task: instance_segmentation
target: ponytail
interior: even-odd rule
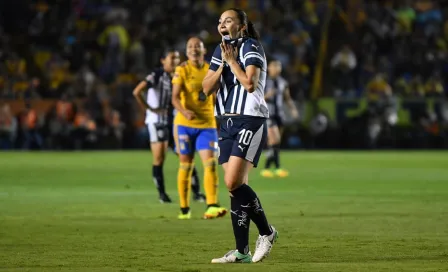
[[[259,40],[260,37],[258,32],[256,30],[253,23],[252,22],[248,20],[248,16],[247,15],[243,10],[236,8],[230,8],[229,10],[235,11],[237,14],[237,16],[241,24],[246,25],[246,29],[244,32],[245,36],[252,38],[256,40]]]
[[[260,36],[256,29],[255,30],[254,24],[250,21],[248,21],[247,24],[247,36],[256,40],[259,40]]]

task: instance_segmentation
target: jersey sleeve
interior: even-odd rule
[[[156,85],[155,83],[156,77],[155,72],[153,72],[151,73],[145,77],[144,81],[147,83],[148,88],[152,88]]]
[[[251,65],[254,65],[262,69],[265,61],[264,52],[262,46],[257,41],[253,40],[250,40],[244,44],[243,49],[243,62],[245,67],[247,67]]]
[[[221,53],[221,49],[219,44],[217,47],[216,47],[210,62],[210,66],[209,69],[214,71],[218,70],[219,66],[222,64]]]
[[[179,66],[177,67],[176,67],[174,75],[172,80],[172,84],[179,85],[183,85],[184,81],[183,73],[184,71],[183,67]]]

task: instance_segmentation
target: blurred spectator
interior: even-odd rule
[[[89,149],[93,147],[96,143],[98,139],[97,130],[97,126],[95,122],[90,115],[86,110],[81,108],[76,115],[74,122],[74,128],[72,134],[74,141],[74,147],[76,150],[85,149]]]
[[[122,121],[119,112],[115,110],[106,113],[106,132],[105,134],[111,137],[112,141],[112,147],[116,148],[120,148],[122,147],[123,135],[124,130],[126,126],[125,125]]]
[[[369,101],[374,102],[379,101],[384,98],[389,96],[392,95],[392,89],[390,85],[388,83],[384,75],[385,74],[377,73],[368,83],[366,87],[366,93],[369,100]]]
[[[334,92],[336,96],[347,95],[354,95],[354,91],[353,72],[357,65],[357,61],[356,57],[354,53],[351,49],[349,45],[344,45],[340,51],[335,54],[331,61],[331,65],[333,69],[335,81],[334,86]]]
[[[425,95],[425,90],[423,82],[422,77],[421,75],[415,75],[411,81],[410,92],[408,95],[408,97],[419,98],[423,98]]]
[[[76,109],[74,103],[68,100],[67,94],[62,94],[61,98],[57,101],[55,106],[50,112],[46,119],[47,129],[47,138],[48,142],[45,144],[49,148],[58,150],[63,149],[67,149],[71,146],[70,141],[70,136],[73,129],[73,125],[75,113]]]
[[[6,150],[11,149],[14,147],[15,139],[16,141],[17,131],[18,127],[16,118],[11,114],[10,108],[8,104],[4,104],[0,109],[0,150]]]
[[[444,87],[441,79],[439,74],[433,74],[428,80],[425,85],[425,96],[428,97],[442,97],[444,94]]]
[[[23,139],[22,145],[22,149],[28,150],[33,149],[42,149],[43,145],[43,141],[42,136],[40,130],[41,123],[37,111],[28,103],[26,103],[25,110],[21,114],[21,124]]]
[[[442,75],[448,74],[448,10],[438,1],[431,0],[371,1],[359,0],[337,1],[336,13],[340,16],[333,16],[328,31],[332,35],[326,46],[321,47],[321,35],[327,20],[328,1],[312,0],[295,1],[283,0],[244,1],[226,0],[210,0],[206,1],[180,0],[148,1],[142,0],[112,1],[101,0],[97,1],[19,1],[0,14],[0,99],[31,101],[51,99],[57,103],[47,112],[44,125],[32,108],[19,117],[18,146],[25,148],[54,148],[59,149],[93,147],[105,148],[134,147],[135,137],[142,127],[141,112],[136,108],[130,91],[136,80],[159,63],[160,53],[168,46],[184,52],[186,39],[193,34],[203,38],[210,57],[221,37],[217,32],[215,21],[223,10],[235,6],[248,10],[248,16],[259,31],[267,57],[279,59],[285,68],[284,76],[290,83],[291,95],[298,103],[302,118],[300,122],[320,121],[323,115],[312,118],[310,107],[305,108],[305,100],[311,97],[311,86],[320,61],[318,55],[327,50],[322,81],[332,85],[322,87],[323,96],[342,96],[348,98],[367,98],[370,108],[357,124],[366,132],[365,124],[371,124],[372,143],[378,140],[396,120],[396,97],[414,99],[423,104],[425,98],[433,97],[435,105],[444,104],[448,79]],[[300,127],[296,122],[291,132]],[[321,136],[323,143],[328,138]]]
[[[103,31],[98,38],[98,44],[105,50],[104,59],[100,69],[100,74],[103,80],[109,83],[113,81],[118,73],[122,72],[125,68],[125,53],[129,46],[129,36],[127,31],[123,24],[126,18],[126,16],[121,9],[109,12],[106,16],[106,20],[111,22]]]
[[[416,17],[416,13],[414,9],[411,7],[410,2],[412,1],[402,1],[398,3],[398,6],[396,10],[395,15],[397,19],[396,24],[396,30],[398,35],[410,35],[413,29],[413,24]]]

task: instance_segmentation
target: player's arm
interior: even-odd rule
[[[292,117],[295,119],[299,118],[299,114],[297,109],[295,105],[293,100],[290,95],[290,91],[289,86],[285,89],[283,97],[285,102],[288,106],[290,110]]]
[[[177,110],[189,120],[191,120],[195,118],[195,113],[192,111],[188,109],[183,106],[180,99],[181,89],[182,85],[177,84],[173,84],[172,99],[172,104],[176,110]]]
[[[133,93],[133,95],[136,99],[138,103],[141,107],[144,110],[148,110],[151,108],[143,97],[143,93],[146,91],[147,83],[146,81],[142,81],[134,88]]]
[[[255,91],[258,85],[258,82],[261,70],[260,68],[254,65],[250,65],[246,67],[246,72],[243,71],[240,66],[237,62],[236,60],[231,60],[228,64],[230,67],[232,72],[235,76],[237,79],[249,93],[251,93]]]
[[[273,89],[269,89],[265,94],[264,98],[267,99],[268,99],[274,96],[275,95],[275,91]]]
[[[244,72],[236,61],[230,61],[232,62],[228,63],[231,69],[233,74],[235,75],[237,79],[249,93],[251,93],[255,91],[258,85],[258,82],[261,70],[260,68],[255,66],[256,65],[250,65],[246,67],[246,72]]]
[[[181,69],[183,69],[179,66],[175,69],[175,73],[172,82],[173,86],[172,93],[172,100],[171,100],[173,107],[183,115],[189,120],[191,120],[195,118],[195,113],[189,109],[188,109],[182,105],[181,101],[181,97],[182,87],[184,83],[184,82],[183,78],[181,74]]]
[[[274,96],[275,95],[275,91],[273,87],[274,87],[271,80],[267,80],[266,83],[265,91],[265,95],[264,96],[265,100],[270,98]]]
[[[220,46],[217,46],[213,54],[212,58],[210,62],[210,67],[206,75],[203,80],[202,84],[203,92],[208,96],[211,94],[217,92],[220,87],[220,79],[222,74],[223,68],[224,67],[221,54],[221,50]]]
[[[221,64],[216,71],[212,70],[209,69],[202,83],[203,92],[208,96],[217,92],[217,91],[220,87],[220,79],[223,69],[223,64]]]
[[[258,85],[259,78],[263,65],[264,59],[258,50],[260,47],[260,45],[250,44],[248,43],[244,45],[243,52],[244,56],[240,57],[244,60],[245,71],[242,69],[236,60],[238,53],[238,49],[228,44],[222,43],[221,45],[222,55],[222,59],[225,60],[230,67],[232,72],[238,80],[249,93],[251,93],[255,91]]]
[[[156,74],[152,73],[149,75],[137,85],[133,91],[133,94],[137,101],[140,106],[145,110],[149,110],[155,113],[161,113],[166,111],[166,109],[156,108],[151,107],[143,97],[143,93],[146,92],[147,88],[152,88],[154,85],[154,79],[155,75]]]

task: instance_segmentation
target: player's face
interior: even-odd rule
[[[196,38],[192,38],[188,40],[186,48],[186,52],[188,59],[192,61],[196,61],[203,60],[205,53],[205,48],[203,43],[200,39]]]
[[[278,61],[273,61],[269,63],[268,68],[268,72],[271,77],[275,77],[281,74],[282,68],[282,66],[280,62]]]
[[[166,57],[161,60],[163,67],[166,72],[170,73],[174,72],[176,66],[178,66],[180,62],[180,56],[179,52],[175,51],[176,52],[169,52]]]
[[[244,27],[241,23],[238,18],[238,14],[234,11],[232,10],[228,10],[223,13],[220,18],[218,24],[218,31],[221,35],[222,36],[228,36],[233,39],[233,38],[237,38],[239,34]]]

